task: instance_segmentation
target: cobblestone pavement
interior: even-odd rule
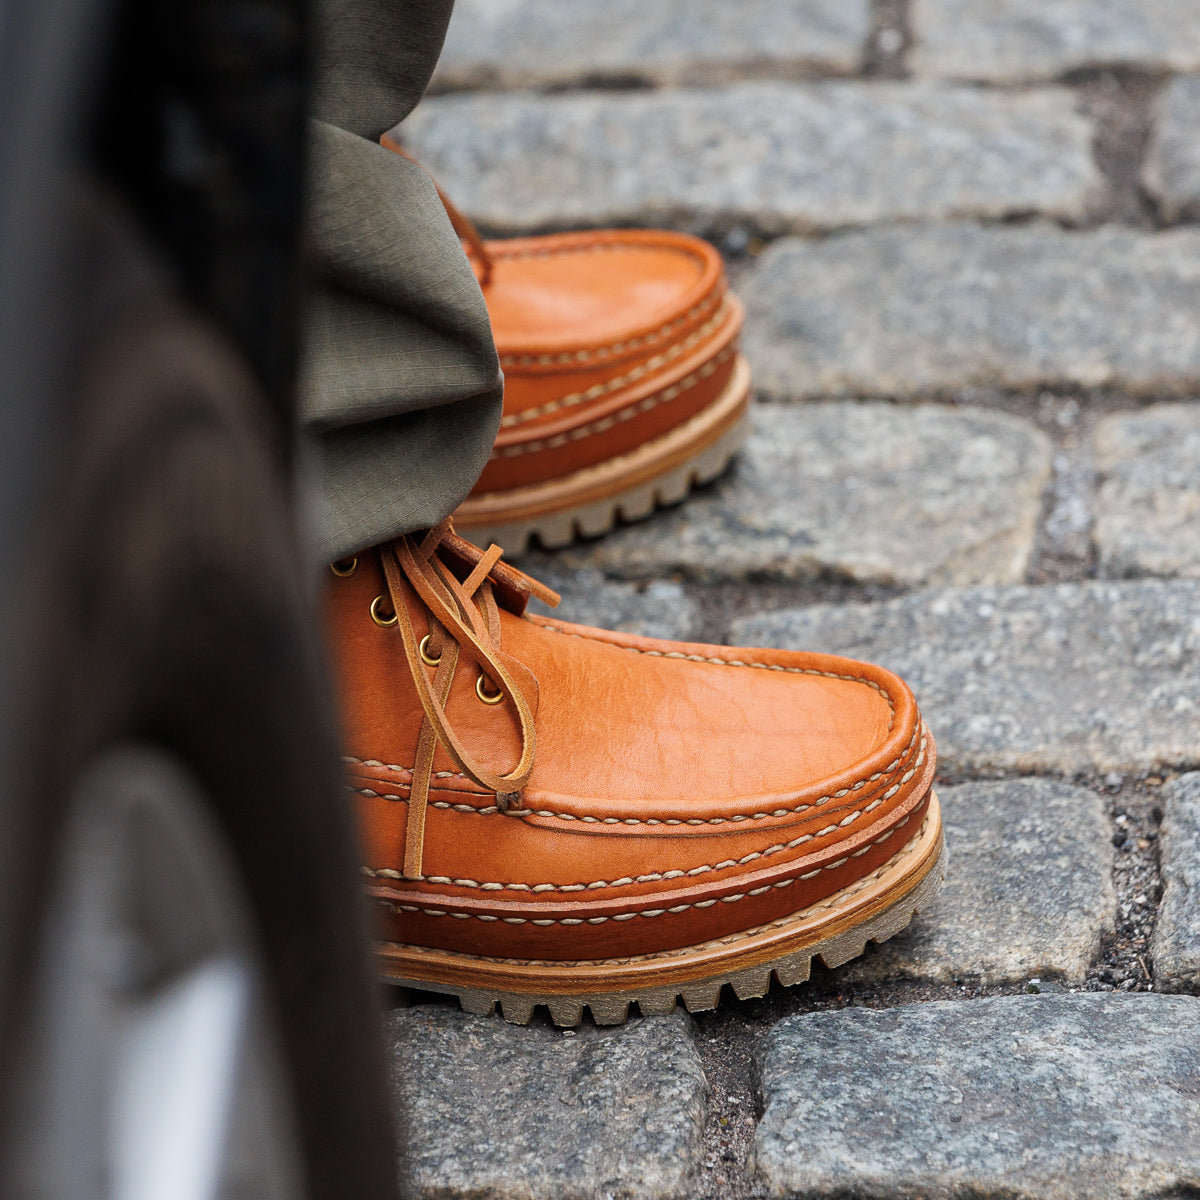
[[[1200,394],[1200,184],[1200,4],[1175,0],[460,0],[434,91],[410,121],[409,144],[461,206],[494,233],[653,222],[704,233],[721,245],[748,311],[745,341],[759,389],[750,443],[727,477],[653,520],[524,564],[566,594],[565,617],[664,636],[807,647],[878,659],[908,677],[938,738],[951,867],[943,898],[906,933],[840,970],[702,1015],[646,1018],[615,1029],[504,1026],[414,994],[391,1014],[408,1191],[420,1197],[1165,1197],[1200,1190]]]

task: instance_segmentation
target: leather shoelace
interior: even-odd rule
[[[382,146],[414,163],[428,175],[446,211],[456,234],[469,245],[468,254],[478,262],[480,269],[479,283],[481,287],[486,287],[490,281],[493,269],[493,261],[482,236],[472,222],[452,202],[421,163],[405,150],[389,132],[380,139]]]
[[[416,878],[422,874],[425,822],[435,749],[440,744],[463,775],[496,794],[498,806],[505,812],[520,805],[520,794],[531,773],[536,750],[534,719],[529,703],[499,657],[500,621],[492,578],[503,552],[494,544],[481,556],[461,583],[437,553],[453,529],[448,519],[421,537],[409,534],[382,548],[382,563],[406,658],[423,712],[410,792],[403,867],[405,878]],[[510,706],[519,727],[521,752],[517,765],[502,775],[479,762],[457,735],[444,707],[461,657],[469,659],[479,671],[475,688],[482,703]],[[507,565],[506,573],[520,580],[525,589],[553,606],[559,602],[557,594]],[[429,637],[418,640],[409,610],[419,604],[428,613]]]

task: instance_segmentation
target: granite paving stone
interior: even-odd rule
[[[1193,772],[1179,777],[1167,784],[1162,793],[1164,814],[1159,843],[1164,891],[1157,915],[1151,950],[1157,987],[1164,991],[1200,989],[1200,772]]]
[[[1095,463],[1102,476],[1096,503],[1094,535],[1102,571],[1108,576],[1158,575],[1200,577],[1200,403],[1159,404],[1140,411],[1115,414],[1099,422],[1095,434]]]
[[[1135,582],[1094,582],[1035,587],[949,589],[915,594],[877,604],[823,605],[766,613],[734,621],[731,640],[742,645],[788,646],[846,654],[882,664],[898,672],[912,686],[936,738],[943,774],[1055,773],[1095,771],[1125,774],[1200,766],[1200,583],[1147,580]]]
[[[855,1008],[786,1017],[764,1038],[759,1058],[764,1112],[754,1137],[754,1163],[769,1196],[1005,1200],[1114,1200],[1191,1193],[1200,1185],[1200,1004],[1191,996],[1054,994],[926,1004],[883,1010]]]
[[[1024,227],[986,228],[966,222],[943,225],[861,231],[815,242],[787,237],[771,245],[740,287],[748,309],[745,343],[758,387],[776,398],[870,395],[902,397],[959,390],[970,386],[1027,389],[1049,386],[1125,389],[1133,393],[1185,393],[1200,384],[1200,230],[1179,230],[1152,234],[1116,227],[1073,233],[1040,222]]]
[[[916,34],[909,64],[917,75],[1005,84],[1057,78],[1080,70],[1132,66],[1148,72],[1200,70],[1200,9],[1188,0],[912,0],[910,20]]]
[[[1090,152],[1091,129],[1070,92],[1056,87],[1018,95],[925,83],[745,82],[722,87],[623,92],[470,94],[431,97],[403,124],[401,136],[463,210],[491,231],[517,233],[548,228],[638,223],[664,224],[717,233],[740,227],[772,234],[833,229],[874,222],[975,216],[993,218],[1036,212],[1073,220],[1085,216],[1101,182]]]
[[[555,564],[552,555],[548,562],[540,562],[534,573],[538,579],[560,593],[562,600],[557,608],[551,609],[533,597],[529,610],[572,622],[651,637],[685,641],[694,640],[698,635],[702,617],[699,606],[677,581],[658,579],[632,583],[606,579],[598,570],[587,568],[572,570]]]
[[[1001,782],[973,783],[938,790],[951,860],[944,889],[929,911],[919,914],[909,929],[840,969],[841,979],[876,983],[899,977],[941,984],[971,979],[987,986],[1050,976],[1081,984],[1104,936],[1114,928],[1115,898],[1112,882],[1113,846],[1106,802],[1093,792],[1053,780],[1019,779]]]
[[[666,1200],[687,1195],[690,1178],[700,1160],[707,1091],[705,1078],[687,1018],[680,1014],[637,1020],[615,1029],[586,1028],[569,1036],[548,1028],[511,1026],[499,1019],[474,1018],[449,1007],[424,1005],[392,1011],[386,1022],[399,1135],[402,1194],[422,1200],[487,1196],[491,1200]]]
[[[442,90],[484,87],[533,87],[578,85],[598,82],[654,84],[711,83],[740,75],[771,74],[849,74],[859,70],[871,23],[869,0],[743,0],[734,6],[723,0],[606,0],[602,5],[589,0],[457,0],[433,87]]]
[[[1159,98],[1156,129],[1147,152],[1144,176],[1146,186],[1158,201],[1163,216],[1170,221],[1200,218],[1200,139],[1196,136],[1200,125],[1200,76],[1178,78],[1168,84]]]
[[[553,561],[632,578],[678,574],[703,581],[751,579],[808,580],[829,576],[903,586],[1020,581],[1029,561],[1037,516],[1050,468],[1050,446],[1045,436],[1025,420],[982,409],[836,402],[801,406],[759,405],[753,411],[753,430],[731,474],[677,508],[556,556]],[[530,570],[538,574],[538,560],[530,559]]]

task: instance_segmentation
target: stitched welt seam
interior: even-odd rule
[[[917,832],[894,856],[874,871],[819,902],[760,926],[695,945],[648,955],[581,961],[590,966],[621,966],[676,957],[683,957],[709,948],[732,946],[767,931],[790,926],[816,912],[833,910],[842,907],[856,895],[899,866],[916,853],[928,823],[927,817]],[[449,954],[454,957],[488,963],[557,967],[568,965],[556,960],[523,960],[470,954],[462,951],[434,951],[439,954]],[[383,940],[381,944],[419,953],[429,952],[430,948]]]
[[[442,876],[413,876],[409,881],[490,891],[518,891],[534,893],[554,892],[567,894],[691,877],[741,866],[800,846],[834,832],[876,809],[916,773],[924,759],[919,758],[912,769],[890,790],[863,807],[848,814],[835,824],[818,831],[747,854],[738,859],[728,859],[710,864],[702,864],[689,869],[675,869],[613,880],[603,880],[566,885],[480,881]],[[388,868],[373,869],[363,865],[361,872],[365,877],[398,880],[406,880],[402,872]],[[849,856],[859,857],[884,838],[879,838]]]
[[[492,455],[493,460],[509,459],[579,441],[603,432],[672,401],[693,388],[700,380],[710,377],[722,365],[737,353],[737,345],[731,344],[691,374],[665,389],[610,415],[555,436],[495,449]]]
[[[887,780],[899,770],[920,736],[920,746],[914,770],[923,762],[926,743],[923,726],[919,724],[904,751],[883,770],[853,784],[800,806],[750,814],[739,814],[728,817],[698,818],[602,818],[543,809],[511,808],[505,811],[494,805],[482,807],[444,801],[430,801],[431,807],[478,815],[503,815],[512,818],[535,816],[602,825],[694,826],[729,824],[785,817],[819,807],[835,799],[840,799],[873,783]],[[384,792],[347,783],[347,790],[362,796],[407,804],[409,798],[398,793]],[[885,799],[910,776],[906,776],[881,798]]]
[[[534,408],[502,417],[501,426],[507,428],[529,422],[547,414],[575,406],[608,394],[642,378],[681,356],[706,337],[723,322],[729,307],[727,303],[723,303],[717,313],[701,327],[665,352],[655,356],[624,374],[595,385],[583,391],[569,394],[544,403]]]
[[[650,918],[681,913],[690,909],[704,909],[720,903],[734,903],[814,878],[824,871],[839,869],[849,860],[847,856],[796,877],[715,899],[698,901],[662,908],[647,909],[610,916],[598,916],[586,918],[535,918],[497,917],[489,914],[463,913],[393,902],[378,897],[376,902],[393,914],[418,913],[428,916],[478,920],[482,922],[516,925],[530,924],[537,926],[561,925],[565,926],[592,925],[630,920],[636,917]],[[877,839],[875,844],[880,844],[890,839],[911,820],[911,814],[898,823],[886,834]]]

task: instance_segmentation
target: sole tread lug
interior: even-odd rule
[[[773,967],[776,977],[781,985],[789,987],[807,981],[811,974],[811,955],[803,954],[793,955],[779,961]]]
[[[655,508],[655,500],[652,488],[647,487],[626,495],[617,506],[622,520],[628,522],[638,521],[649,517]]]
[[[501,1011],[506,1022],[521,1025],[528,1024],[535,1006],[535,1001],[531,998],[516,996],[504,996],[500,1000]]]
[[[762,997],[769,989],[771,969],[768,965],[736,973],[730,976],[728,980],[738,998],[744,1000]]]
[[[546,1003],[555,1025],[561,1027],[575,1027],[582,1021],[584,1002],[570,997],[556,997],[546,997]]]
[[[650,993],[639,996],[637,1002],[642,1016],[657,1016],[668,1015],[677,1009],[677,994],[674,988],[660,992]]]
[[[589,997],[588,1003],[594,1022],[598,1025],[615,1025],[624,1023],[628,1016],[630,1001],[627,997],[597,997]]]
[[[475,991],[463,992],[458,993],[459,1004],[463,1012],[483,1017],[490,1017],[495,1009],[495,999],[487,993]]]
[[[826,967],[833,970],[864,953],[867,938],[861,937],[835,941],[833,945],[821,951],[819,956]]]
[[[716,1008],[718,1004],[722,985],[719,981],[705,981],[698,985],[687,986],[682,989],[682,993],[685,1005],[689,1012],[707,1011]]]

